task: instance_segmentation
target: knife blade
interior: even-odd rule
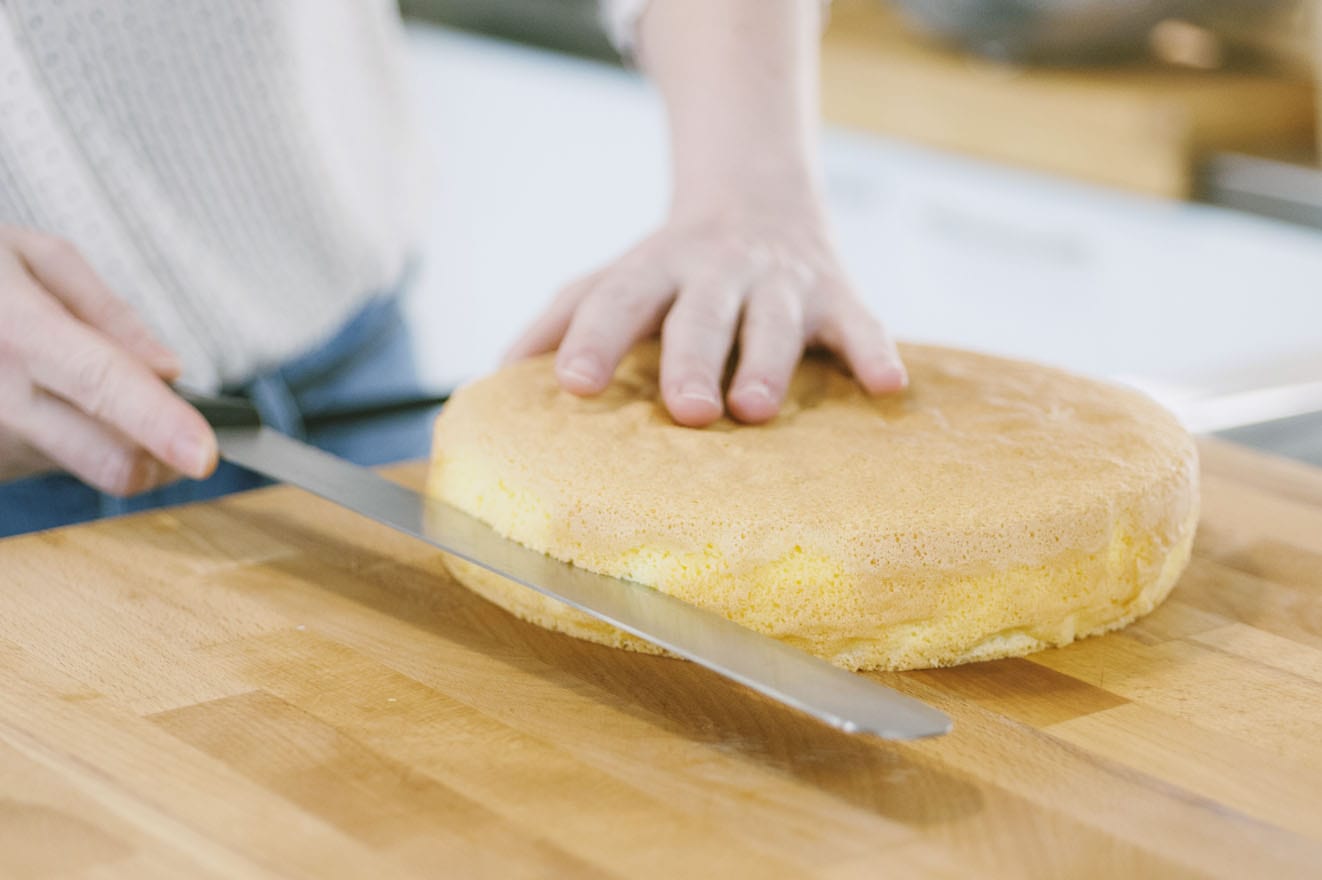
[[[494,529],[456,508],[392,482],[370,471],[261,425],[256,410],[244,399],[209,396],[181,390],[181,394],[203,414],[216,430],[221,457],[273,479],[296,486],[566,604],[843,731],[905,741],[949,732],[952,721],[938,710],[861,675],[848,672],[779,641],[645,585],[600,574],[562,562],[499,535]]]

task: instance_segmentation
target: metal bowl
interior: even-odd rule
[[[1145,49],[1147,36],[1155,25],[1168,18],[1196,19],[1227,0],[891,0],[916,27],[937,37],[990,57],[1009,61],[1064,64],[1104,62],[1138,54]]]

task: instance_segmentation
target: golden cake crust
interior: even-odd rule
[[[1168,413],[1139,393],[1037,365],[957,350],[913,345],[901,347],[913,383],[907,394],[871,399],[830,359],[811,357],[797,371],[782,414],[768,426],[748,427],[726,420],[701,431],[672,424],[658,396],[658,347],[652,342],[634,349],[602,396],[582,400],[558,389],[550,355],[517,363],[459,390],[437,420],[429,491],[530,547],[592,570],[645,583],[852,668],[910,669],[1021,654],[1122,625],[1156,607],[1186,564],[1197,516],[1197,456],[1191,438]],[[530,591],[453,559],[450,567],[462,582],[522,617],[584,638],[647,651],[645,643]]]

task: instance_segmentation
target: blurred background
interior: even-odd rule
[[[1316,138],[1321,48],[1319,0],[835,0],[823,46],[824,165],[843,260],[865,296],[900,338],[941,342],[1034,359],[1137,385],[1172,407],[1191,427],[1322,464],[1322,171]],[[415,90],[436,156],[431,234],[409,310],[423,343],[425,376],[443,389],[492,368],[504,347],[560,285],[626,249],[664,214],[668,189],[664,122],[658,98],[639,74],[618,63],[598,25],[594,0],[405,0]]]

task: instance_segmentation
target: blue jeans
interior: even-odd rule
[[[353,413],[382,409],[382,404],[424,399],[417,377],[411,337],[395,298],[376,299],[360,312],[328,343],[229,392],[249,396],[267,425],[366,467],[423,457],[428,453],[432,423],[439,406],[405,408],[356,418]],[[57,472],[0,484],[0,537],[170,505],[203,500],[268,484],[265,478],[224,461],[206,481],[185,480],[129,498],[117,498],[98,491],[67,474]]]

